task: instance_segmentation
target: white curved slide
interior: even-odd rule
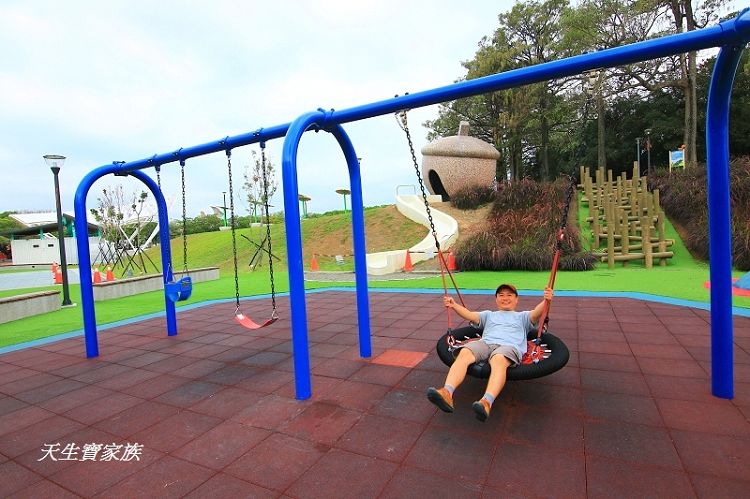
[[[415,263],[437,257],[434,238],[429,229],[430,225],[423,199],[421,195],[402,195],[396,194],[396,208],[406,217],[428,228],[428,233],[424,239],[408,249],[410,253],[411,262]],[[405,263],[407,248],[367,254],[367,273],[371,275],[382,275],[400,271]],[[458,237],[458,223],[454,218],[431,207],[430,211],[441,250],[448,250]],[[442,202],[442,197],[438,195],[428,195],[428,203]]]

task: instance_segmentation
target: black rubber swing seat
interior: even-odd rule
[[[522,364],[507,369],[507,380],[521,380],[537,378],[551,374],[563,368],[568,362],[570,355],[569,350],[562,340],[546,332],[541,334],[541,343],[546,344],[546,349],[551,351],[548,357],[543,359],[536,363]],[[454,353],[459,349],[451,350],[448,340],[451,335],[456,341],[461,342],[469,339],[481,337],[481,330],[470,325],[447,332],[439,339],[436,346],[437,352],[440,358],[447,366],[451,366],[455,359]],[[466,373],[476,378],[489,379],[491,369],[488,362],[483,361],[471,364]],[[536,330],[531,330],[526,338],[530,341],[535,339],[538,334]]]

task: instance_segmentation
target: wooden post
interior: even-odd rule
[[[623,223],[623,236],[621,240],[621,255],[627,255],[629,252],[630,228],[631,224],[627,220],[626,214]],[[624,259],[623,263],[623,267],[628,267],[628,261]]]
[[[653,268],[653,250],[652,246],[650,242],[650,224],[649,217],[643,216],[641,220],[642,252],[643,250],[645,268],[649,269]]]
[[[659,210],[658,213],[657,229],[659,238],[658,251],[661,253],[665,253],[667,246],[666,247],[665,229],[665,215],[663,211]],[[660,258],[659,265],[662,266],[666,266],[667,264],[666,258]]]
[[[610,224],[611,220],[608,221],[607,244],[607,248],[608,268],[613,270],[615,266],[614,261],[614,231],[612,225],[614,224]]]

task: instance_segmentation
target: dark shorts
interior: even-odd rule
[[[511,366],[520,364],[521,360],[516,350],[512,347],[504,345],[489,344],[480,339],[480,340],[470,342],[463,347],[469,349],[474,355],[477,361],[488,361],[493,355],[502,355],[511,361]]]

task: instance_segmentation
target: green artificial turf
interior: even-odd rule
[[[617,263],[614,269],[608,269],[606,263],[599,263],[597,270],[586,272],[557,272],[555,290],[606,292],[634,292],[706,303],[710,301],[709,291],[703,286],[709,279],[709,269],[706,263],[694,260],[682,243],[674,227],[667,221],[667,237],[676,241],[670,249],[675,255],[663,268],[656,261],[653,269],[645,269],[641,262],[630,262],[629,267],[623,268],[621,263]],[[0,325],[0,347],[82,329],[81,307],[73,307]],[[476,272],[459,272],[454,275],[460,289],[493,290],[502,282],[513,282],[520,290],[542,290],[548,282],[550,272],[506,271],[497,272],[480,271]],[[164,309],[164,296],[161,290],[120,299],[95,303],[97,324],[101,325],[153,313],[162,313]],[[225,259],[220,265],[223,276],[220,280],[196,283],[190,301],[178,303],[178,307],[210,300],[234,299],[234,281],[231,270],[226,268],[232,264]],[[239,279],[241,297],[270,293],[269,278],[264,269],[251,273],[243,266]],[[413,289],[418,288],[442,289],[442,280],[439,276],[397,281],[370,281],[370,289],[387,288]],[[216,238],[232,237],[228,232],[213,237],[203,236],[207,239],[195,247],[205,249],[204,255],[195,255],[190,259],[196,266],[211,265],[210,256],[222,250],[215,243]],[[306,289],[332,287],[354,287],[353,276],[351,282],[306,282]],[[280,293],[288,291],[288,273],[278,270],[275,274],[276,291]],[[59,289],[53,285],[41,288],[0,291],[0,297],[42,290]],[[732,304],[737,307],[750,308],[750,298],[734,296]],[[71,299],[80,304],[80,286],[70,285]],[[286,251],[282,240],[275,246],[282,255]],[[588,211],[579,205],[579,219]],[[583,227],[582,234],[583,239],[591,233]],[[736,270],[734,278],[745,274]],[[442,307],[437,297],[434,306]]]

